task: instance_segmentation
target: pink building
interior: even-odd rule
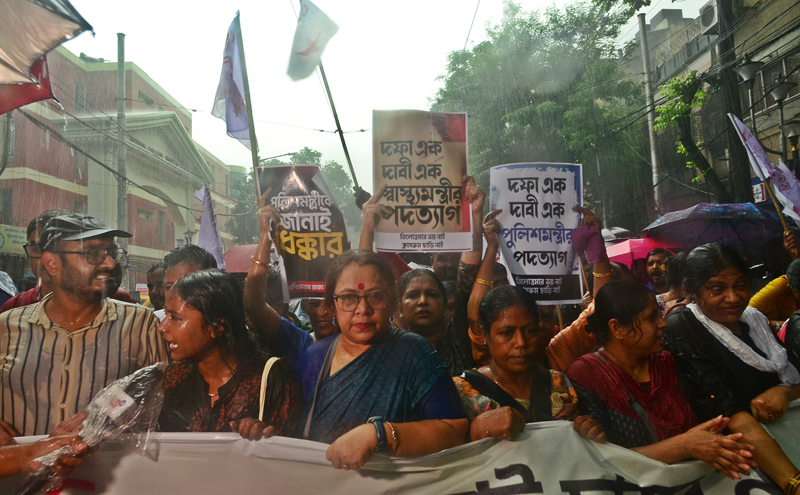
[[[8,166],[0,177],[0,225],[24,226],[41,211],[54,208],[87,213],[113,226],[117,221],[117,166],[117,64],[74,55],[62,46],[48,54],[49,71],[54,94],[64,108],[42,101],[21,109],[52,129],[84,153],[78,152],[38,126],[20,112],[12,112],[11,143],[8,150]],[[126,163],[128,218],[127,230],[134,234],[128,245],[129,261],[125,287],[131,291],[144,282],[147,269],[181,243],[185,234],[198,232],[201,204],[192,197],[205,183],[211,188],[216,214],[226,214],[235,206],[230,196],[230,173],[226,165],[192,140],[192,114],[132,62],[126,62]],[[20,261],[6,257],[6,268],[17,281],[22,275]],[[232,237],[226,233],[224,217],[218,222],[226,249],[233,246]],[[5,131],[5,115],[0,121]]]

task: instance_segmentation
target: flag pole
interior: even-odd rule
[[[240,21],[240,14],[238,10],[235,19],[235,25],[238,49],[240,57],[242,72],[243,86],[250,137],[250,146],[253,164],[253,175],[254,183],[256,180],[255,169],[259,166],[258,153],[258,146],[255,131],[250,92],[243,42]]]
[[[763,182],[768,193],[773,202],[785,233],[789,231],[789,229],[784,216],[782,212],[782,208],[773,192],[772,187],[773,187],[771,178],[765,178]]]
[[[323,66],[321,60],[318,65],[322,78],[334,118],[337,129],[337,133],[339,134],[343,149],[349,168],[353,180],[357,206],[360,199],[362,199],[361,204],[362,203],[369,199],[369,194],[363,191],[360,186],[357,179],[347,147],[346,143],[335,106]],[[367,198],[361,198],[364,194]]]

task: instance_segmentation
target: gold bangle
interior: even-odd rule
[[[785,491],[788,495],[792,495],[797,493],[800,486],[800,471],[799,471],[788,480]]]
[[[593,276],[596,278],[605,278],[613,276],[613,270],[612,272],[604,273],[593,273]]]
[[[385,422],[385,423],[389,428],[391,430],[393,441],[394,439],[394,448],[392,454],[395,455],[399,447],[399,438],[395,429],[391,423],[389,422]]]
[[[256,263],[257,265],[262,266],[268,269],[271,269],[272,265],[271,263],[264,263],[264,262],[257,259],[253,256],[250,257],[250,258],[252,262]]]
[[[486,286],[491,287],[493,286],[492,282],[484,279],[478,278],[477,279],[476,277],[475,282]]]

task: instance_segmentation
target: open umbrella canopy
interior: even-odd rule
[[[612,245],[627,239],[636,238],[638,235],[630,231],[621,227],[611,227],[609,228],[603,228],[601,231],[606,247],[608,247]]]
[[[251,263],[251,256],[254,256],[257,245],[255,244],[250,244],[248,245],[244,245],[236,246],[223,254],[226,266],[225,270],[230,273],[247,273]]]
[[[700,203],[687,209],[665,214],[648,226],[643,231],[647,237],[675,243],[690,248],[708,243],[717,242],[739,249],[753,264],[762,262],[762,247],[771,239],[782,236],[783,229],[778,216],[774,213],[758,207],[751,203],[733,204],[716,204]]]
[[[673,242],[650,238],[642,239],[629,239],[613,245],[607,248],[607,254],[610,261],[620,262],[630,267],[635,259],[644,259],[652,249],[658,248],[662,248],[666,249],[674,254],[676,250],[684,249],[683,247]]]
[[[0,84],[37,83],[31,75],[31,69],[35,62],[49,51],[65,41],[73,38],[82,32],[93,29],[67,0],[0,0]]]

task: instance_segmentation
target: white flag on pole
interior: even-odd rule
[[[322,53],[328,42],[338,30],[338,26],[323,12],[318,9],[310,0],[300,0],[300,10],[287,73],[294,81],[309,77],[320,62]]]
[[[800,184],[792,173],[781,161],[777,167],[770,162],[763,148],[742,121],[734,115],[729,113],[728,115],[745,147],[753,169],[756,175],[763,181],[771,178],[772,184],[772,189],[776,197],[781,204],[783,213],[800,226]],[[766,183],[764,187],[769,187]]]
[[[228,135],[238,140],[249,149],[251,148],[248,118],[244,94],[243,74],[238,40],[239,32],[237,28],[238,12],[237,16],[229,27],[223,54],[223,61],[221,75],[211,114],[225,121]]]
[[[225,269],[225,263],[223,255],[223,250],[221,238],[214,213],[210,189],[205,184],[196,194],[194,198],[202,202],[203,206],[198,239],[198,246],[212,254],[216,260],[218,269]]]

